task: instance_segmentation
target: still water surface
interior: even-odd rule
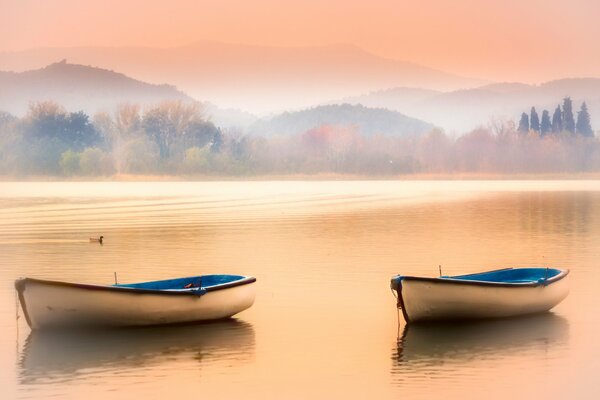
[[[600,181],[372,182],[46,183],[0,183],[0,382],[3,398],[36,398],[87,399],[192,397],[245,398],[337,398],[376,399],[440,397],[453,398],[600,398],[600,320],[598,286],[600,279]],[[233,320],[209,324],[76,334],[31,333],[22,316],[17,321],[13,280],[22,276],[110,284],[115,270],[121,283],[209,273],[248,274],[258,278],[256,304]],[[571,295],[551,313],[525,318],[468,324],[406,327],[398,318],[388,279],[396,273],[436,276],[441,263],[444,274],[460,274],[509,266],[557,266],[571,269]],[[105,235],[105,245],[88,244],[88,236]]]

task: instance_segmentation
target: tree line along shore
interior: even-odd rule
[[[600,171],[600,141],[593,133],[587,107],[583,103],[575,122],[570,99],[565,98],[556,118],[549,122],[549,113],[545,110],[540,121],[534,107],[529,115],[523,114],[517,127],[512,121],[495,121],[459,136],[450,136],[435,127],[426,133],[376,134],[364,135],[357,126],[320,125],[297,134],[248,135],[234,129],[221,129],[206,118],[200,105],[174,101],[165,102],[144,108],[135,104],[124,104],[111,113],[98,113],[91,117],[83,112],[68,112],[58,104],[51,101],[32,103],[27,114],[20,118],[0,111],[0,175],[19,177],[36,176],[59,177],[108,177],[118,175],[140,175],[271,176],[330,174],[343,174],[359,176],[417,174],[531,174],[594,173]]]

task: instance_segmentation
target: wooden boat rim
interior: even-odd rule
[[[87,290],[94,290],[136,294],[171,295],[178,295],[197,296],[195,288],[191,289],[173,290],[136,288],[123,286],[101,285],[78,283],[60,281],[46,280],[34,278],[22,278],[15,281],[15,287],[20,295],[25,288],[27,283],[38,283],[53,286],[75,288]],[[201,288],[206,292],[211,292],[240,286],[256,282],[256,278],[250,276],[246,276],[237,280],[216,285]]]
[[[499,282],[479,280],[468,280],[451,277],[430,277],[408,276],[402,276],[402,281],[417,281],[428,282],[438,284],[453,284],[477,286],[506,287],[514,288],[527,287],[546,286],[562,279],[568,275],[570,271],[569,269],[552,268],[559,270],[560,273],[552,277],[542,281],[518,282]],[[482,274],[486,273],[516,269],[514,268],[502,268],[504,269],[499,269],[475,273],[470,275]],[[394,279],[399,277],[397,275]]]

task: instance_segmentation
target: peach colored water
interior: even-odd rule
[[[322,182],[0,183],[0,383],[4,398],[116,399],[195,398],[293,399],[501,398],[596,398],[600,392],[600,295],[600,181],[367,181],[355,182]],[[22,315],[17,321],[13,280],[22,276],[94,283],[112,284],[115,270],[121,283],[209,273],[249,274],[258,277],[256,304],[232,321],[201,325],[78,334],[30,332]],[[458,274],[509,266],[553,266],[572,269],[570,296],[551,313],[523,319],[432,327],[406,326],[398,318],[388,279],[396,273],[436,276],[441,263],[444,274]],[[89,244],[88,237],[103,234],[105,245]]]

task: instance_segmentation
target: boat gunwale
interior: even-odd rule
[[[570,270],[568,269],[553,268],[560,271],[560,273],[552,277],[542,281],[538,280],[527,282],[501,282],[478,280],[471,280],[459,279],[452,277],[430,277],[406,276],[396,275],[391,280],[401,277],[401,281],[417,281],[434,283],[439,284],[453,284],[479,286],[494,287],[508,287],[513,288],[528,287],[547,286],[560,280],[561,280],[569,274]],[[504,269],[491,270],[473,274],[461,275],[459,276],[469,276],[513,269],[515,268],[502,268]]]
[[[193,296],[198,297],[198,288],[188,289],[147,289],[122,286],[102,285],[89,284],[69,282],[48,280],[33,278],[22,278],[15,281],[15,285],[20,297],[21,297],[27,283],[35,283],[53,286],[76,288],[86,290],[108,291],[112,292],[138,294]],[[251,276],[243,276],[242,278],[235,281],[200,288],[206,293],[227,289],[256,282],[256,278]]]

